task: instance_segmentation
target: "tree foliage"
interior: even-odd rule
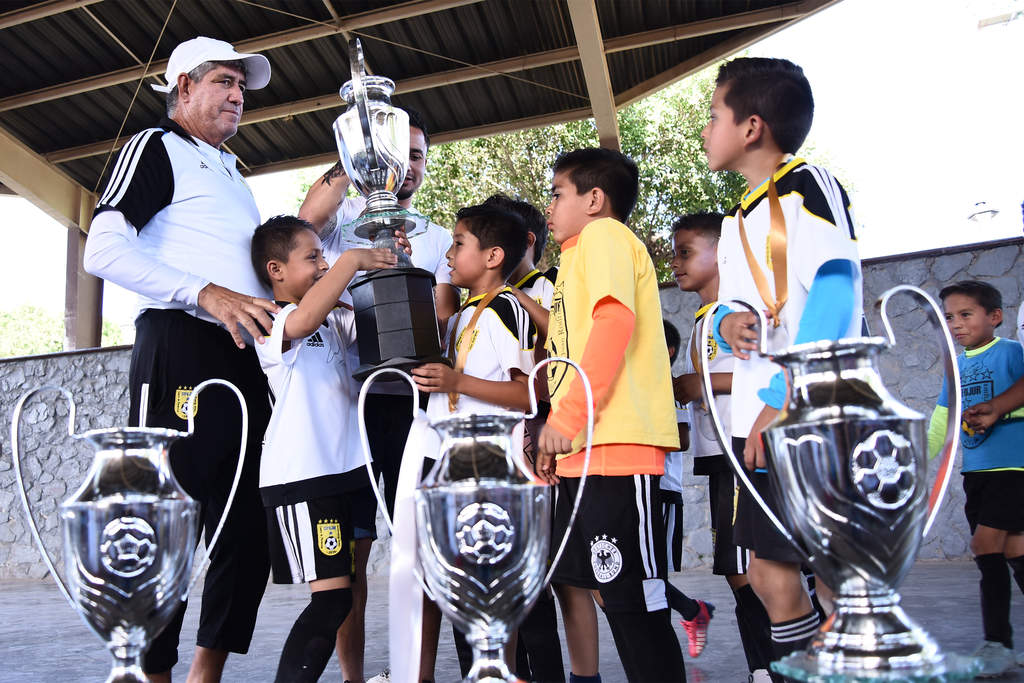
[[[36,306],[24,305],[16,309],[0,312],[0,358],[55,353],[64,351],[65,330],[63,316]],[[101,346],[110,346],[130,343],[123,330],[110,320],[103,320]]]
[[[737,202],[746,184],[739,174],[711,172],[706,163],[700,133],[706,121],[709,101],[714,87],[712,71],[708,71],[621,110],[618,117],[622,151],[636,161],[640,171],[640,195],[629,224],[634,233],[645,243],[663,279],[668,276],[671,250],[669,228],[676,217],[694,211],[725,210]],[[597,145],[597,134],[593,119],[438,145],[430,149],[427,178],[414,199],[416,209],[451,228],[458,208],[477,203],[496,192],[520,197],[543,209],[549,203],[552,165],[560,152]],[[549,264],[557,261],[557,246],[549,243],[545,258]]]

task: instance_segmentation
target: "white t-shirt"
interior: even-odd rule
[[[859,337],[862,317],[862,277],[852,214],[846,192],[826,169],[806,164],[802,159],[791,159],[774,176],[787,230],[787,275],[788,299],[780,313],[781,324],[777,327],[768,326],[768,351],[775,352],[793,345],[809,291],[819,267],[830,260],[849,260],[857,265],[853,292],[854,308],[849,327],[842,337]],[[774,296],[774,275],[768,263],[768,237],[770,225],[770,213],[766,182],[748,194],[724,219],[718,250],[720,285],[719,300],[735,311],[747,310],[730,300],[743,300],[761,310],[765,308],[750,271],[738,233],[737,209],[742,208],[745,228],[754,258],[765,275]],[[782,368],[754,352],[750,360],[735,364],[732,385],[732,435],[746,438],[764,405],[757,395]]]
[[[528,374],[534,367],[533,346],[535,329],[526,311],[507,288],[494,298],[479,317],[471,335],[464,367],[464,374],[482,379],[494,381],[510,381],[513,368]],[[468,300],[448,324],[456,324],[456,347],[483,295]],[[496,406],[465,395],[460,395],[454,412],[489,413],[508,409],[503,406]],[[432,421],[450,415],[448,393],[432,393],[428,404],[427,415]],[[449,337],[446,333],[444,338],[446,343]]]
[[[702,400],[689,402],[690,452],[696,458],[722,454],[723,450],[716,436],[712,419],[709,411]],[[733,373],[735,359],[732,354],[723,350],[717,343],[709,326],[709,332],[706,342],[703,346],[708,358],[709,372],[714,373]],[[694,342],[704,321],[704,316],[713,304],[700,307],[695,316],[695,323],[691,331],[690,338],[684,350],[684,374],[699,373],[699,368],[694,367],[693,356]],[[715,397],[715,402],[726,436],[731,436],[730,394],[722,394]]]
[[[682,493],[682,487],[684,456],[692,450],[692,444],[690,449],[673,451],[666,454],[663,474],[660,479],[660,489]],[[676,402],[676,414],[677,424],[684,424],[689,422],[688,411],[688,406]]]
[[[356,403],[357,387],[347,363],[347,348],[354,339],[354,315],[346,309],[336,309],[318,329],[304,339],[291,341],[288,350],[281,352],[286,319],[298,306],[289,303],[276,315],[268,342],[254,345],[275,400],[273,410],[265,436],[261,460],[259,485],[266,505],[282,505],[343,492],[367,483],[357,426]]]
[[[519,281],[513,285],[522,291],[546,309],[550,310],[552,303],[554,292],[554,283],[538,270],[534,269]]]

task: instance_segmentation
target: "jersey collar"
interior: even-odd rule
[[[516,288],[520,288],[532,278],[535,276],[540,275],[539,271],[535,267],[514,285]]]
[[[993,338],[993,340],[981,347],[974,349],[969,350],[965,349],[964,352],[966,357],[972,357],[980,354],[984,352],[993,347],[996,343],[1000,341],[1001,337],[997,336]]]
[[[714,306],[717,302],[713,301],[702,306],[694,313],[695,320],[700,320],[710,308]]]
[[[741,203],[741,207],[744,211],[766,192],[768,183],[767,177],[760,185],[744,194]],[[773,179],[777,182],[794,168],[799,165],[806,163],[804,159],[797,157],[789,157],[783,164],[773,175]]]
[[[196,141],[179,123],[168,117],[164,116],[159,123],[159,127],[163,129],[174,133],[195,146],[198,147],[198,143]]]

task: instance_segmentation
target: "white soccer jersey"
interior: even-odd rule
[[[768,327],[768,350],[777,351],[793,345],[809,291],[819,267],[830,260],[849,260],[856,264],[854,306],[849,328],[842,336],[859,336],[862,313],[862,280],[853,219],[847,195],[836,179],[824,169],[794,158],[788,161],[774,176],[787,230],[788,299],[780,313],[781,325]],[[720,284],[719,300],[736,311],[747,310],[730,300],[741,299],[763,311],[765,306],[755,285],[739,236],[736,213],[742,207],[744,224],[754,258],[765,275],[774,296],[774,276],[769,262],[768,237],[770,225],[770,212],[766,194],[767,182],[749,193],[724,219],[718,253]],[[782,368],[754,352],[749,361],[737,363],[734,370],[732,400],[732,435],[746,438],[764,405],[757,395],[757,391],[768,386],[771,377]]]
[[[497,381],[510,381],[513,368],[528,374],[534,367],[533,348],[535,329],[526,311],[507,288],[490,302],[478,319],[467,347],[464,374],[486,380]],[[456,347],[483,295],[468,300],[448,324],[457,324]],[[488,403],[460,394],[455,412],[490,413],[508,408]],[[427,412],[429,420],[438,419],[451,414],[447,392],[430,394]]]
[[[525,276],[518,282],[513,285],[522,291],[546,309],[550,310],[552,303],[554,292],[554,283],[547,276],[535,269]]]
[[[682,492],[684,457],[692,448],[692,440],[690,449],[674,451],[667,453],[665,458],[664,471],[660,479],[660,489],[669,491]],[[690,422],[688,405],[682,405],[676,401],[676,416],[677,424],[685,424]]]
[[[710,413],[702,400],[689,402],[690,452],[696,458],[722,454],[723,450],[716,436]],[[710,373],[731,373],[734,369],[734,356],[720,347],[715,340],[709,325],[709,333],[705,344],[699,345],[707,355]],[[687,345],[684,349],[684,374],[699,373],[699,368],[694,367],[694,353],[700,353],[702,349],[694,346],[704,319],[705,314],[713,305],[713,303],[701,307],[695,314],[695,322]],[[716,405],[726,436],[731,436],[730,394],[723,394],[715,397]],[[699,356],[695,359],[699,362]]]
[[[286,319],[298,306],[289,303],[275,318],[270,336],[266,343],[255,346],[275,400],[272,414],[265,436],[260,469],[260,486],[265,505],[279,506],[339,493],[366,484],[367,476],[362,470],[364,462],[360,445],[356,417],[356,386],[347,363],[346,349],[354,338],[354,315],[346,309],[336,309],[321,326],[308,337],[290,342],[290,348],[282,352],[282,341]]]

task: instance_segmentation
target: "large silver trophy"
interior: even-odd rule
[[[115,660],[106,683],[146,683],[147,679],[141,667],[141,659],[152,639],[165,627],[205,567],[225,521],[241,475],[247,432],[247,412],[242,394],[231,384],[222,380],[208,380],[195,387],[188,402],[188,431],[140,427],[117,427],[74,434],[75,404],[68,390],[50,385],[34,389],[21,396],[13,413],[11,438],[16,477],[30,531],[58,588],[87,625],[103,640]],[[38,392],[59,391],[69,402],[68,435],[89,442],[96,450],[93,463],[79,489],[59,506],[65,571],[62,581],[36,527],[23,478],[19,448],[19,424],[25,403]],[[173,475],[168,459],[171,442],[192,435],[198,394],[210,384],[223,384],[234,391],[242,405],[242,427],[238,466],[224,513],[193,572],[193,561],[199,527],[199,504],[184,491]]]
[[[351,224],[354,235],[373,241],[373,246],[390,250],[398,256],[398,268],[372,271],[356,279],[350,287],[356,320],[360,365],[353,375],[361,380],[374,370],[385,366],[407,369],[426,362],[447,362],[440,352],[440,341],[433,296],[434,276],[428,271],[413,267],[408,255],[395,244],[396,230],[410,232],[422,218],[399,205],[396,193],[404,182],[408,166],[410,139],[409,118],[407,112],[392,106],[390,99],[396,85],[389,78],[366,75],[361,43],[355,38],[350,44],[351,80],[343,85],[339,93],[349,108],[335,120],[334,130],[342,163],[353,185],[366,199],[366,210]]]
[[[701,355],[703,390],[721,443],[737,475],[774,525],[805,557],[816,574],[835,591],[835,612],[821,627],[806,651],[793,653],[772,666],[787,678],[804,681],[945,681],[971,679],[977,671],[975,659],[942,653],[935,641],[902,610],[897,589],[912,566],[920,546],[935,517],[950,478],[961,411],[959,377],[952,342],[936,303],[917,287],[901,286],[886,291],[879,304],[887,336],[806,343],[768,354],[765,318],[757,308],[736,300],[760,317],[760,353],[783,367],[787,381],[787,402],[775,421],[763,431],[770,482],[780,507],[781,521],[764,502],[731,449],[731,436],[724,434],[712,394],[706,353]],[[892,294],[902,291],[913,293],[929,305],[943,333],[950,413],[942,459],[934,486],[928,489],[926,418],[898,402],[885,388],[877,367],[878,352],[896,344],[885,307]],[[714,312],[707,313],[701,334],[706,338]]]
[[[456,413],[429,423],[441,437],[439,458],[415,491],[415,543],[419,569],[417,573],[426,593],[465,635],[473,650],[473,662],[464,683],[517,683],[504,660],[506,644],[553,575],[569,537],[585,485],[593,432],[592,395],[589,382],[579,366],[567,359],[554,357],[537,364],[529,378],[532,414],[505,411],[486,414]],[[553,557],[550,553],[553,495],[552,488],[536,480],[523,459],[522,445],[512,436],[517,425],[536,415],[535,376],[546,363],[562,361],[573,366],[582,378],[589,407],[583,475],[566,531]],[[384,369],[371,375],[360,392],[360,419],[368,387],[379,374],[397,371]],[[361,418],[363,442],[369,468],[369,451]],[[392,562],[402,561],[392,546]],[[396,526],[401,509],[396,502]],[[373,482],[382,509],[386,509]],[[392,658],[406,655],[392,651]]]

